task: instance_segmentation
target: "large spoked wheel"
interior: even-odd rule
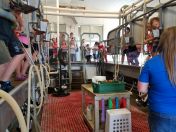
[[[31,119],[33,119],[36,131],[39,131],[40,130],[39,125],[37,119],[37,117],[41,109],[43,102],[43,91],[41,79],[39,71],[37,66],[33,65],[32,65],[29,70],[28,83],[28,100],[27,107],[28,105],[27,112],[27,128],[29,131],[31,123]]]
[[[50,71],[49,65],[46,65],[46,66],[42,64],[40,66],[40,71],[42,84],[44,95],[45,97],[48,93],[48,88],[50,84],[50,80],[49,69]]]

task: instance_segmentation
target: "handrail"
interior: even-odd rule
[[[136,20],[141,17],[147,15],[148,14],[152,15],[149,13],[153,13],[152,14],[161,8],[168,7],[170,3],[174,2],[176,0],[171,0],[163,4],[160,4],[147,12],[140,15],[134,18],[119,26],[115,28],[108,33],[107,37],[108,41],[110,39],[108,39],[110,34],[115,31],[122,28],[123,27],[131,22]]]
[[[13,120],[14,120],[15,115],[13,111],[12,111],[7,103],[8,102],[6,102],[2,99],[0,99],[0,123],[1,121],[0,126],[0,131],[2,132],[9,126],[12,121]],[[20,107],[23,105],[27,98],[27,80],[23,82],[17,86],[11,91],[10,92],[9,94],[14,98]]]

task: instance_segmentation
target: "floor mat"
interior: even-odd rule
[[[65,97],[57,97],[49,96],[47,101],[45,103],[43,109],[41,124],[42,132],[89,132],[89,130],[83,119],[82,115],[81,104],[81,91],[77,91],[79,92],[72,92],[69,96]],[[147,123],[147,114],[137,109],[136,107],[132,106],[131,105],[132,121],[132,131],[135,132],[149,132],[148,126]]]

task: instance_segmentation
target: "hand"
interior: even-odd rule
[[[149,42],[146,40],[144,40],[144,43],[147,44]]]

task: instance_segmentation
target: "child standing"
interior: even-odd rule
[[[123,40],[122,45],[122,55],[121,59],[122,65],[124,63],[125,55],[127,56],[128,65],[129,63],[130,65],[128,54],[128,49],[129,45],[132,45],[134,41],[132,36],[130,34],[130,28],[128,27],[126,27],[125,32],[124,38],[122,38],[122,42]]]
[[[53,58],[57,58],[58,54],[58,47],[57,42],[57,38],[53,38],[52,40],[53,44],[52,43],[53,53]]]
[[[67,55],[68,49],[67,44],[65,39],[65,35],[63,33],[62,35],[61,42],[62,56],[62,57],[64,61],[67,60]]]
[[[72,38],[70,42],[70,52],[71,58],[71,62],[75,62],[76,60],[76,47],[74,39]]]
[[[150,20],[150,24],[152,28],[152,47],[153,45],[152,52],[152,56],[155,56],[157,53],[157,48],[159,43],[160,35],[160,30],[159,29],[160,25],[160,21],[158,17],[155,17]]]
[[[78,48],[76,42],[73,32],[71,32],[70,35],[70,51],[71,61],[74,62],[76,61],[76,53]]]
[[[92,49],[93,53],[93,57],[95,62],[97,62],[98,56],[98,47],[99,43],[97,42],[96,41]]]
[[[152,51],[152,47],[153,49],[152,44],[152,40],[153,38],[152,33],[152,29],[150,23],[148,23],[147,26],[146,32],[146,36],[144,42],[145,45],[146,43],[147,47],[147,53],[150,55]]]
[[[87,44],[85,50],[86,54],[85,52],[85,57],[87,60],[87,62],[91,62],[91,49],[89,45],[90,44]]]

